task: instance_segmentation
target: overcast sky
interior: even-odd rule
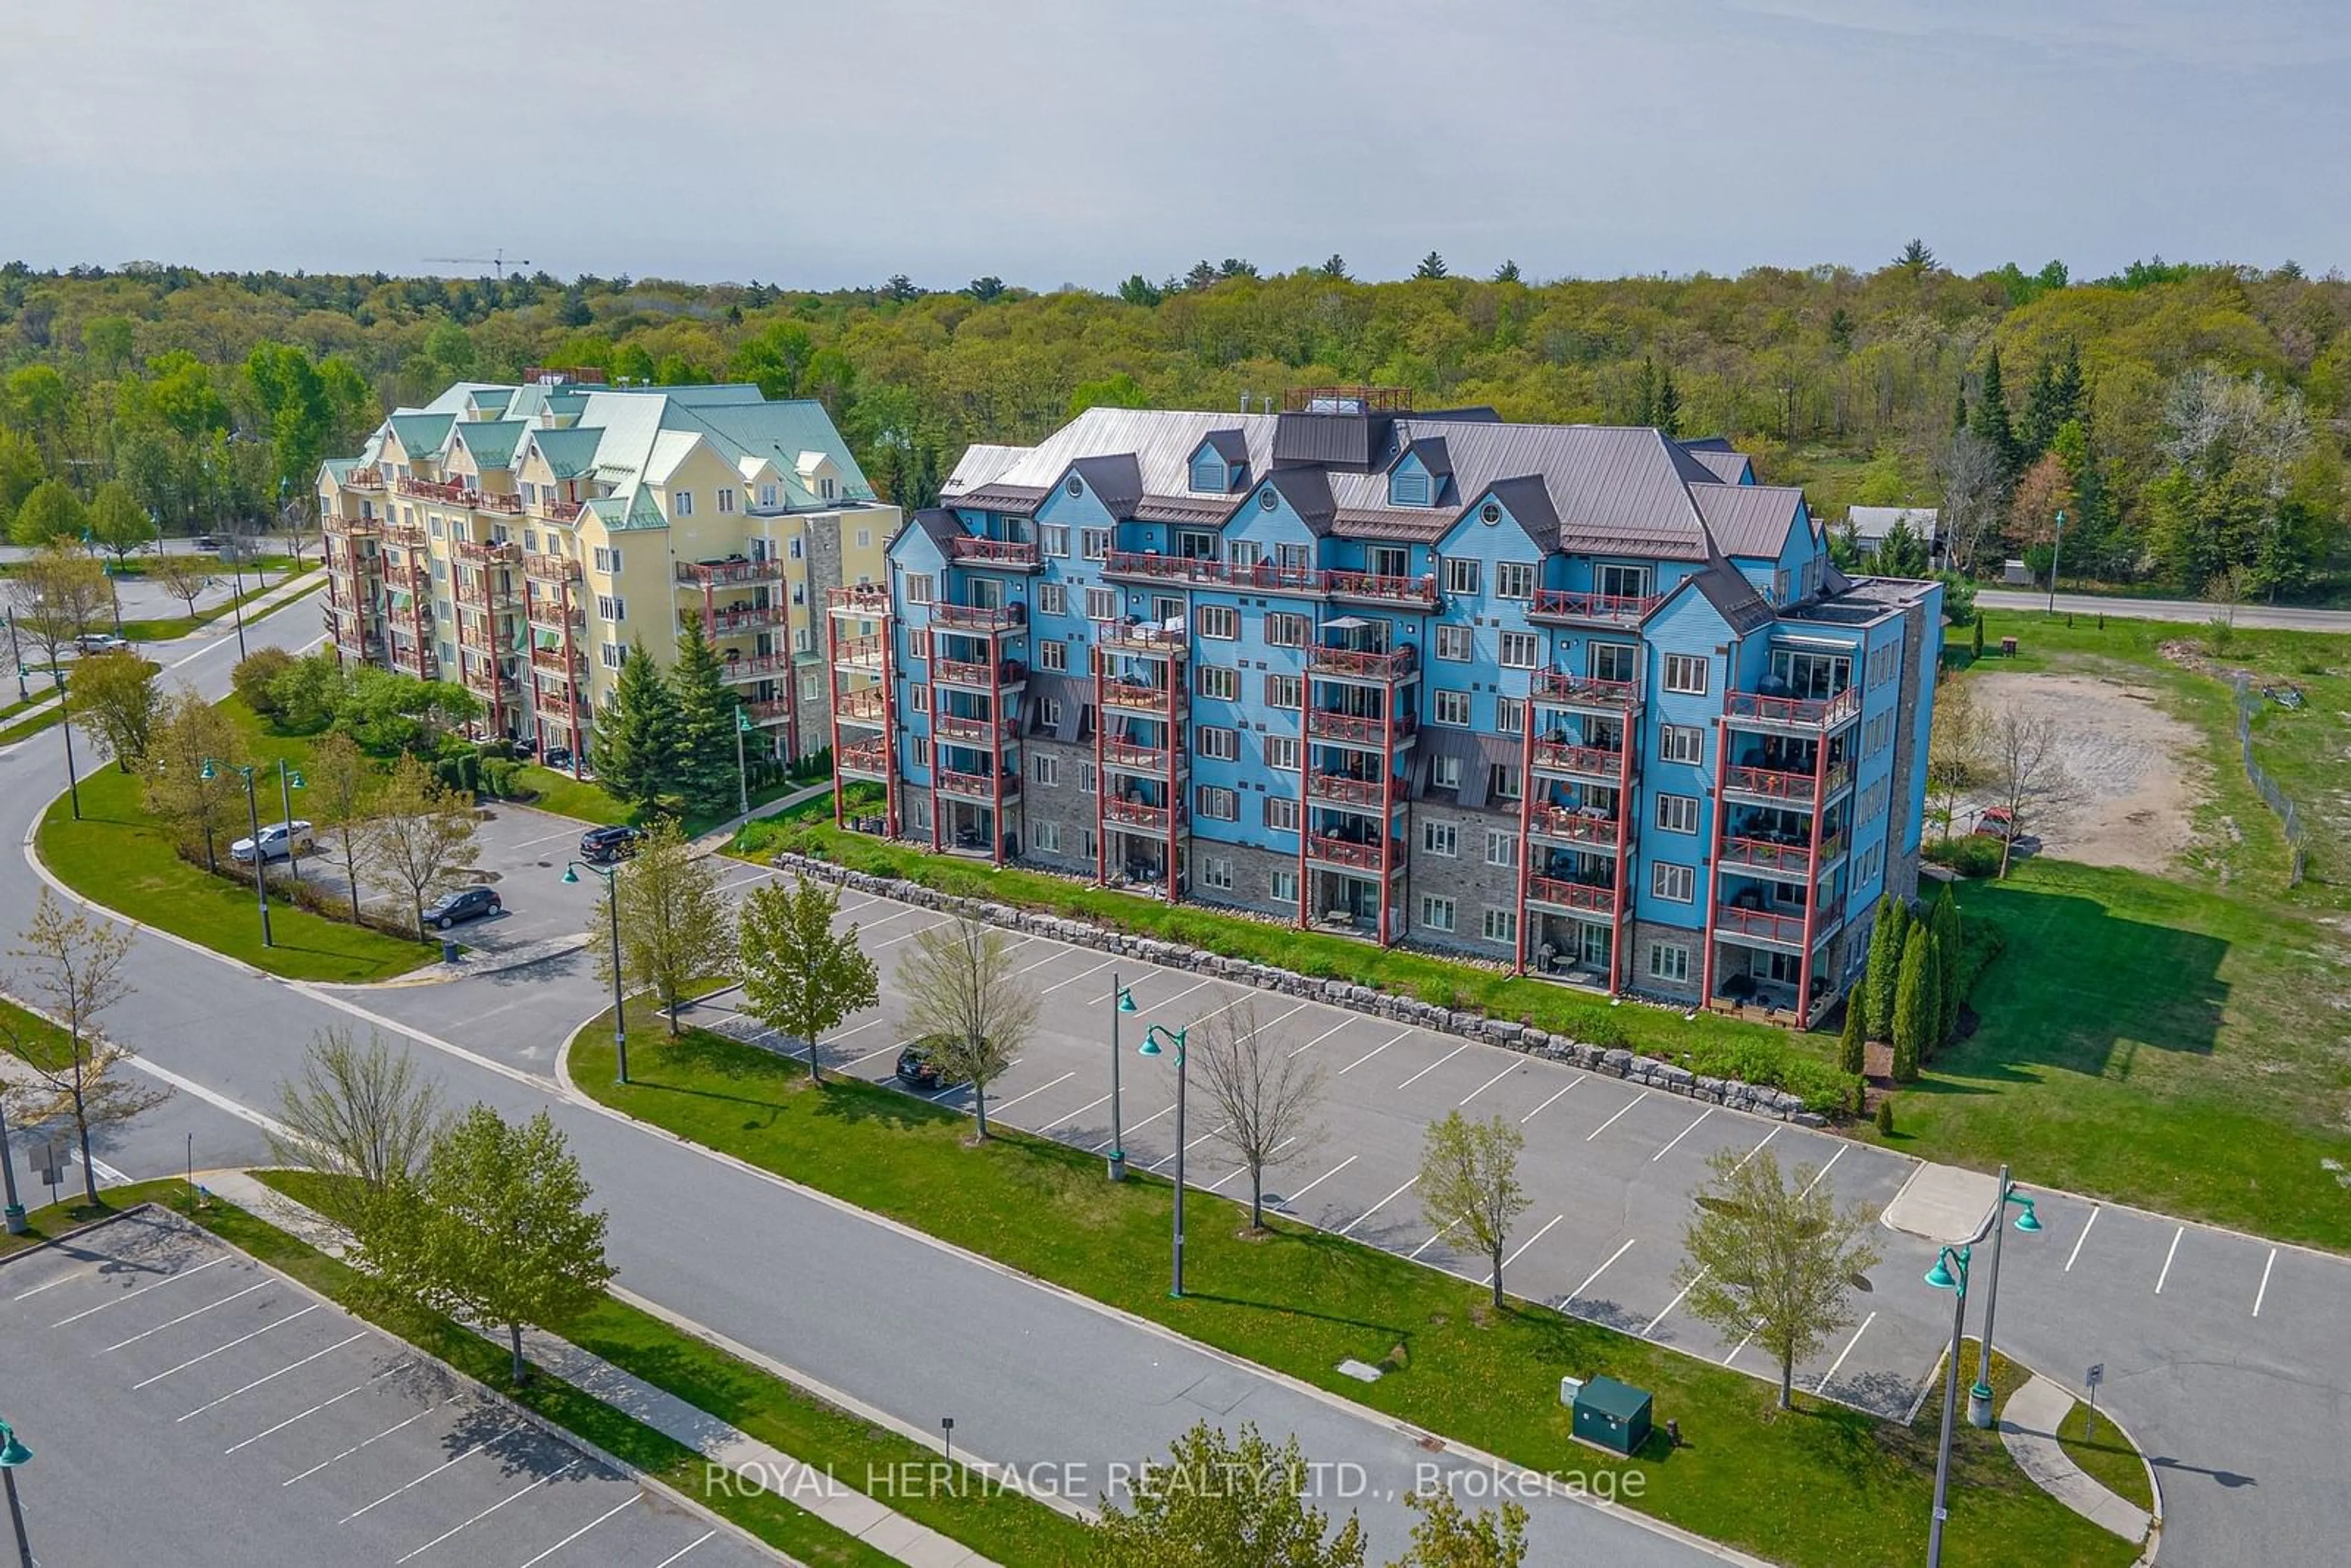
[[[343,0],[0,0],[0,255],[44,266],[152,259],[225,268],[476,272],[426,260],[507,254],[550,272],[859,286],[901,271],[933,287],[990,273],[1036,288],[1180,272],[1197,257],[1245,256],[1270,272],[1343,254],[1357,277],[1399,277],[1432,247],[1465,274],[1515,258],[1530,277],[1883,262],[1914,233],[1961,271],[2064,258],[2080,278],[2143,256],[2351,267],[2351,103],[2340,0],[566,0],[357,5]]]

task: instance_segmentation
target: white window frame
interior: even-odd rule
[[[1695,869],[1689,865],[1663,861],[1651,862],[1650,890],[1652,896],[1664,903],[1689,904],[1695,902]]]
[[[1061,758],[1050,753],[1039,752],[1032,755],[1030,761],[1030,782],[1049,788],[1057,788],[1061,782]]]
[[[1515,869],[1519,863],[1520,838],[1514,830],[1488,829],[1485,862],[1489,866]]]
[[[1439,688],[1431,695],[1431,723],[1450,727],[1468,728],[1472,723],[1473,706],[1471,694],[1465,690]]]
[[[1534,669],[1540,662],[1540,640],[1535,632],[1506,630],[1500,632],[1499,663],[1504,668]]]
[[[1199,757],[1209,760],[1236,761],[1238,758],[1238,734],[1234,728],[1217,726],[1196,726],[1195,730],[1195,748]]]
[[[1058,639],[1045,638],[1040,640],[1037,644],[1038,664],[1040,670],[1050,673],[1065,673],[1068,668],[1068,645]]]
[[[1457,906],[1454,898],[1435,894],[1423,894],[1420,903],[1420,925],[1422,928],[1451,934],[1456,930]]]
[[[1536,568],[1531,563],[1517,561],[1498,561],[1496,565],[1494,598],[1527,601],[1532,598],[1536,579]]]
[[[1687,984],[1689,969],[1689,947],[1684,944],[1656,941],[1648,945],[1646,970],[1649,978],[1675,984]]]
[[[1239,670],[1229,666],[1204,664],[1197,666],[1197,693],[1203,699],[1234,702],[1239,701]]]
[[[1655,821],[1657,831],[1683,834],[1698,833],[1701,802],[1695,797],[1659,792],[1656,797]]]
[[[1424,853],[1443,858],[1458,858],[1459,828],[1458,822],[1438,819],[1424,820],[1421,849]]]
[[[1476,597],[1481,594],[1481,561],[1475,557],[1447,557],[1445,560],[1445,591],[1449,595]]]
[[[1234,607],[1224,605],[1201,605],[1196,612],[1197,634],[1205,639],[1222,641],[1238,641],[1239,634],[1240,615]]]
[[[1194,810],[1196,816],[1205,821],[1233,822],[1238,820],[1238,791],[1227,787],[1199,783],[1194,789]]]
[[[1514,946],[1517,939],[1517,911],[1511,908],[1489,905],[1483,911],[1481,933],[1483,939],[1490,943]]]
[[[1466,625],[1439,624],[1436,631],[1436,656],[1439,661],[1463,663],[1468,662],[1473,656],[1474,639],[1471,629]]]
[[[1703,765],[1706,730],[1701,727],[1691,726],[1664,725],[1659,730],[1659,758],[1662,762]]]
[[[1664,691],[1682,695],[1704,695],[1708,693],[1709,659],[1704,655],[1669,653],[1664,655],[1661,679]]]

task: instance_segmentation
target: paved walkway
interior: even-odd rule
[[[2071,1510],[2132,1542],[2146,1539],[2154,1517],[2088,1476],[2065,1453],[2053,1434],[2075,1404],[2071,1391],[2037,1374],[2011,1397],[2001,1413],[1999,1425],[2004,1445],[2025,1475]]]
[[[1981,1229],[1994,1202],[1997,1177],[1988,1174],[1934,1163],[1922,1163],[1881,1215],[1881,1222],[1891,1229],[1942,1245],[1965,1241]]]
[[[823,795],[834,787],[832,779],[821,779],[753,809],[750,812],[736,816],[699,835],[693,842],[696,852],[705,854],[723,850],[740,828],[750,821],[776,814]]]
[[[739,1482],[768,1490],[912,1568],[995,1568],[989,1559],[898,1513],[821,1469],[808,1465],[544,1330],[526,1331],[525,1349],[532,1363],[733,1471]],[[343,1249],[340,1233],[330,1222],[241,1171],[205,1173],[205,1189],[256,1214],[324,1251],[340,1255]]]

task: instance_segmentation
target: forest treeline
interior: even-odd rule
[[[1356,282],[1341,259],[1272,276],[1238,258],[1114,290],[1031,293],[985,277],[956,290],[925,290],[902,277],[857,291],[538,275],[478,279],[204,272],[158,264],[54,272],[0,267],[0,516],[14,519],[45,479],[87,498],[116,478],[170,530],[189,531],[304,502],[319,459],[352,451],[388,407],[424,400],[455,379],[512,380],[531,366],[587,366],[654,383],[737,380],[826,403],[884,496],[923,505],[969,442],[1030,442],[1090,404],[1231,408],[1304,384],[1363,382],[1409,388],[1421,406],[1486,404],[1520,420],[1670,423],[1682,434],[1728,434],[1775,481],[1802,484],[1833,520],[1851,503],[1944,506],[1958,562],[1980,571],[2060,546],[2066,575],[2245,598],[2306,595],[2343,577],[2345,441],[2351,431],[2351,282],[2281,268],[2142,263],[2114,277],[2075,283],[2060,265],[1959,277],[1915,243],[1887,267],[1547,282],[1453,277],[1433,254],[1407,281]]]

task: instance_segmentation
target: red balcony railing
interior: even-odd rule
[[[1389,737],[1400,742],[1416,734],[1416,718],[1408,713],[1389,717],[1347,714],[1310,708],[1305,715],[1305,729],[1310,738],[1377,747]]]
[[[1116,622],[1094,622],[1095,643],[1104,653],[1152,658],[1182,658],[1188,653],[1188,638],[1181,629],[1172,631],[1161,625]]]
[[[1023,684],[1026,668],[1017,660],[1003,660],[993,664],[985,661],[963,661],[935,657],[930,661],[933,683],[980,688]]]
[[[1213,559],[1173,557],[1145,552],[1112,552],[1103,563],[1104,576],[1302,595],[1323,595],[1433,610],[1441,598],[1434,579],[1322,570],[1270,564],[1238,565]]]
[[[779,581],[782,578],[782,562],[775,559],[760,560],[741,559],[713,562],[677,562],[674,568],[674,579],[678,585],[699,588]]]
[[[1615,904],[1615,890],[1612,885],[1589,883],[1559,878],[1531,876],[1528,882],[1528,901],[1583,912],[1612,914]]]
[[[1535,807],[1530,816],[1530,833],[1548,839],[1613,848],[1618,842],[1620,823],[1616,818],[1563,807]]]
[[[1384,862],[1381,843],[1364,842],[1326,835],[1310,833],[1307,838],[1307,859],[1375,873],[1380,871],[1384,863],[1392,867],[1400,864],[1405,858],[1405,849],[1402,839],[1390,839]]]
[[[1742,908],[1726,905],[1718,910],[1717,931],[1800,947],[1803,940],[1804,918],[1801,913],[1788,914]]]
[[[1008,718],[989,719],[939,713],[933,719],[933,732],[938,738],[968,744],[994,747],[1018,737],[1018,721]]]
[[[453,552],[459,560],[479,564],[516,564],[520,561],[522,553],[518,545],[511,542],[477,541],[469,539],[457,539],[453,542]]]
[[[1532,694],[1535,701],[1568,706],[1628,710],[1640,706],[1639,689],[1634,683],[1605,680],[1559,670],[1536,671],[1532,683]]]
[[[750,701],[744,704],[744,709],[755,724],[767,724],[782,722],[793,717],[792,705],[785,699]]]
[[[1810,843],[1787,844],[1767,840],[1726,837],[1718,862],[1723,869],[1751,869],[1802,876],[1809,873],[1813,860]]]
[[[1102,705],[1106,708],[1163,716],[1172,713],[1173,687],[1119,680],[1109,680],[1102,684]]]
[[[735,635],[779,625],[784,621],[785,610],[780,604],[712,611],[706,619],[708,634],[714,636]]]
[[[525,576],[536,580],[561,583],[578,581],[581,575],[580,562],[574,557],[542,553],[528,553],[522,558],[522,564]]]
[[[1540,589],[1534,595],[1529,612],[1530,619],[1627,625],[1635,624],[1664,601],[1662,595],[1637,596],[1604,594]]]
[[[366,466],[353,469],[342,480],[342,488],[367,491],[381,491],[384,487],[384,479],[380,466]]]
[[[1102,747],[1102,761],[1107,767],[1164,778],[1168,772],[1171,763],[1171,754],[1165,748],[1139,745],[1127,741],[1104,739]]]
[[[1019,795],[1020,779],[1017,774],[1007,773],[999,775],[970,773],[941,768],[935,770],[935,786],[939,792],[963,799],[995,800],[999,782],[1004,795],[1008,800]]]
[[[791,656],[779,653],[758,655],[747,655],[722,663],[722,679],[729,682],[741,683],[789,674],[794,666]]]
[[[1343,773],[1311,772],[1306,776],[1305,791],[1310,800],[1376,810],[1394,806],[1401,796],[1402,783],[1394,778],[1361,778]]]
[[[1408,647],[1379,652],[1316,646],[1308,650],[1307,668],[1315,674],[1393,682],[1410,676],[1417,667],[1414,650]]]
[[[584,510],[585,503],[580,501],[568,501],[549,497],[542,497],[533,509],[535,515],[545,519],[560,523],[574,522]]]
[[[863,669],[880,669],[887,656],[884,640],[878,636],[838,640],[834,644],[831,654],[832,662],[837,664]]]
[[[1151,806],[1138,802],[1107,799],[1102,803],[1102,820],[1106,825],[1164,835],[1168,831],[1169,813],[1166,808]]]
[[[843,721],[863,724],[881,724],[885,717],[887,711],[885,694],[879,685],[865,689],[841,693],[833,704],[835,716]]]
[[[884,738],[841,747],[836,757],[836,771],[842,774],[886,779],[890,775],[888,743]]]
[[[1434,577],[1415,578],[1333,570],[1325,574],[1326,590],[1334,597],[1434,610],[1441,599]]]
[[[1018,605],[987,607],[936,602],[930,607],[933,624],[941,630],[961,633],[998,634],[1018,630],[1025,626],[1025,612]]]
[[[827,591],[827,606],[830,611],[878,616],[890,611],[889,592],[885,584],[865,583],[833,588]]]
[[[569,659],[566,658],[562,648],[533,648],[530,659],[533,669],[558,674],[568,678],[587,674],[588,662],[585,655],[575,650]]]
[[[386,521],[383,528],[383,537],[387,541],[413,550],[421,550],[426,548],[427,531],[422,525],[412,523]]]
[[[1625,755],[1620,749],[1544,741],[1536,743],[1532,749],[1532,767],[1540,771],[1614,779],[1621,779]]]
[[[381,533],[381,522],[374,517],[349,517],[331,516],[322,519],[322,530],[329,537],[358,539],[379,538]]]
[[[1725,715],[1728,719],[1793,728],[1825,729],[1845,723],[1859,715],[1860,693],[1857,688],[1849,688],[1825,700],[1768,696],[1752,693],[1734,692],[1727,695]]]
[[[957,562],[965,565],[1022,568],[1035,568],[1040,564],[1040,549],[1036,544],[999,540],[965,535],[950,540],[950,552]]]
[[[469,504],[469,497],[476,493],[462,486],[428,481],[409,476],[397,479],[396,493],[424,500],[462,506]]]

